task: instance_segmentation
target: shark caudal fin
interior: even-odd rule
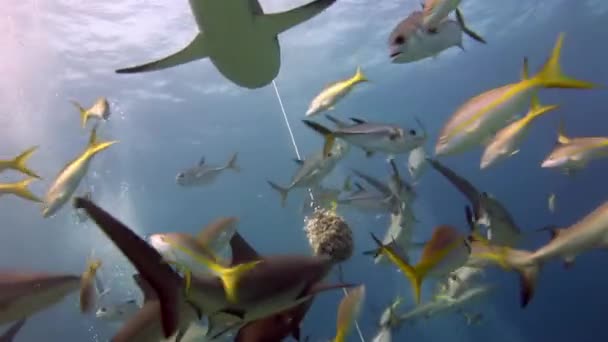
[[[290,189],[277,185],[277,184],[270,181],[266,182],[271,186],[273,190],[277,191],[280,195],[280,197],[281,207],[285,207],[288,195]]]

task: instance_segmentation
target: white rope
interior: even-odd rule
[[[289,132],[294,150],[298,159],[302,159],[301,158],[297,144],[287,116],[278,88],[275,81],[273,79],[272,83],[281,109],[286,126]],[[358,320],[355,320],[355,326],[361,341],[365,342],[365,340],[359,325]],[[308,188],[310,197],[314,201],[312,190]],[[345,297],[347,296],[348,292],[343,287],[343,292]]]

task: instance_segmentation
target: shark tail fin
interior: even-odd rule
[[[289,191],[289,189],[278,185],[277,184],[270,181],[267,181],[267,182],[272,188],[280,194],[281,202],[281,206],[284,207],[285,207]]]

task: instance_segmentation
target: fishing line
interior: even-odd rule
[[[301,160],[300,152],[298,147],[286,113],[278,88],[274,79],[272,82],[282,113],[285,124],[288,130],[295,153],[299,160]],[[365,342],[365,340],[359,325],[358,320],[355,320],[355,325],[356,329],[361,341]],[[308,189],[311,200],[314,202],[314,197],[311,189]],[[345,297],[347,296],[348,292],[343,288],[343,292]]]

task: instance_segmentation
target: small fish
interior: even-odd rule
[[[365,285],[361,285],[347,292],[349,293],[341,300],[338,309],[336,335],[332,342],[345,342],[347,337],[354,322],[360,314],[365,297]]]
[[[26,318],[22,318],[9,327],[0,337],[0,342],[13,342],[16,336],[19,332],[25,323],[26,322]]]
[[[327,156],[337,138],[341,139],[352,145],[357,146],[364,150],[369,157],[376,152],[382,152],[390,155],[407,153],[413,149],[423,144],[427,137],[422,135],[417,130],[403,128],[395,125],[374,123],[366,122],[359,119],[355,119],[357,124],[342,128],[338,128],[333,131],[315,122],[307,120],[302,120],[306,125],[325,138],[325,142],[323,152]]]
[[[318,187],[322,180],[334,170],[339,161],[343,159],[349,151],[348,144],[343,141],[339,141],[331,147],[330,153],[318,152],[303,160],[294,160],[300,166],[294,175],[289,185],[285,187],[278,185],[270,181],[267,182],[272,188],[280,194],[282,207],[286,206],[287,196],[291,190],[297,188],[309,188],[314,189]]]
[[[42,203],[43,201],[29,190],[28,185],[37,178],[28,178],[21,181],[12,183],[0,183],[0,197],[4,195],[11,194],[24,199],[39,203]]]
[[[389,55],[392,63],[399,64],[408,63],[432,57],[438,56],[441,52],[450,48],[456,46],[464,50],[462,41],[463,33],[469,36],[480,43],[486,43],[485,39],[469,28],[468,28],[460,11],[456,9],[456,16],[457,20],[446,19],[440,22],[434,30],[430,31],[424,28],[423,21],[423,12],[417,11],[412,13],[398,25],[394,29],[389,38]]]
[[[480,165],[480,169],[484,169],[514,155],[519,152],[519,147],[525,137],[532,122],[537,118],[542,115],[558,108],[558,105],[541,106],[536,95],[532,95],[531,107],[526,116],[513,122],[499,131],[492,139],[486,147],[482,156]]]
[[[383,245],[387,245],[392,247],[394,251],[398,253],[401,258],[407,262],[409,262],[409,254],[412,249],[419,246],[419,244],[412,241],[412,237],[415,223],[416,221],[413,213],[410,207],[406,207],[405,205],[401,205],[395,212],[391,213],[391,222],[382,241]],[[375,264],[391,262],[384,254],[378,254],[374,259]],[[376,255],[376,250],[364,252],[365,255]]]
[[[563,88],[590,89],[596,87],[594,84],[565,76],[562,72],[559,61],[563,43],[564,35],[560,34],[549,59],[538,73],[531,77],[527,77],[527,73],[523,71],[523,77],[519,82],[505,85],[485,92],[472,98],[459,107],[443,127],[435,148],[436,155],[453,155],[464,152],[485,142],[524,109],[534,93],[541,88]]]
[[[437,29],[437,26],[448,17],[449,14],[457,9],[460,4],[462,0],[425,0],[423,8],[423,27],[430,31],[434,33]]]
[[[101,320],[105,321],[116,322],[122,322],[128,319],[141,309],[141,308],[137,303],[135,299],[130,299],[117,304],[112,306],[103,306],[99,308],[96,312],[96,317]]]
[[[468,238],[460,234],[455,228],[445,225],[435,227],[432,237],[424,247],[420,261],[415,266],[411,266],[396,252],[394,248],[388,245],[383,245],[381,241],[371,232],[372,237],[378,246],[377,255],[383,254],[395,264],[411,282],[416,303],[420,304],[421,288],[423,280],[427,277],[442,277],[446,275],[465,264],[471,252],[471,249]]]
[[[95,307],[96,297],[96,292],[95,283],[96,275],[98,270],[102,265],[102,261],[97,259],[93,259],[88,261],[86,270],[83,273],[81,277],[80,302],[80,309],[82,313],[88,313]]]
[[[74,101],[70,101],[78,110],[81,116],[81,120],[82,128],[85,128],[89,118],[94,118],[100,121],[103,120],[107,120],[111,114],[110,107],[109,103],[105,97],[99,97],[92,106],[88,109],[83,108],[78,102]]]
[[[484,317],[483,314],[479,313],[473,314],[463,312],[463,315],[465,318],[467,325],[477,325],[481,323]]]
[[[87,173],[89,166],[95,155],[119,141],[111,141],[101,142],[97,140],[97,127],[92,129],[88,145],[82,154],[73,160],[66,164],[56,177],[45,196],[44,201],[42,214],[45,219],[55,214],[71,197],[78,187],[80,183]]]
[[[240,167],[236,164],[237,158],[237,153],[234,153],[226,165],[219,167],[206,164],[204,156],[200,161],[198,165],[177,174],[176,179],[176,183],[181,186],[188,187],[208,185],[215,181],[218,175],[222,173],[225,169],[230,169],[240,173]]]
[[[563,170],[566,174],[570,175],[577,171],[586,167],[588,163],[596,159],[608,157],[608,137],[587,137],[571,138],[565,135],[562,121],[560,125],[557,144],[551,153],[545,159],[540,166],[543,168],[558,168]]]
[[[36,173],[27,167],[26,163],[34,152],[38,149],[37,145],[26,150],[14,158],[9,160],[0,160],[0,174],[6,170],[14,170],[22,173],[31,177],[40,179],[41,177]]]
[[[417,182],[428,167],[428,162],[426,161],[427,155],[424,146],[421,146],[412,150],[409,155],[408,160],[408,170],[413,181]]]
[[[438,292],[453,298],[461,295],[464,291],[470,287],[470,282],[483,273],[483,268],[479,267],[467,266],[472,264],[471,259],[474,259],[477,251],[477,245],[475,242],[471,242],[471,254],[466,266],[461,267],[451,272],[444,282],[439,284],[440,289]]]
[[[553,193],[551,193],[548,198],[548,208],[551,213],[555,212],[556,206],[556,195]]]
[[[399,322],[398,321],[398,317],[396,311],[398,307],[402,304],[403,300],[402,296],[397,296],[394,300],[382,313],[379,321],[379,326],[382,328],[388,328],[389,330],[397,326]]]
[[[354,87],[356,85],[363,82],[367,82],[368,80],[362,72],[360,67],[357,67],[356,73],[351,78],[333,83],[324,88],[312,101],[306,113],[307,118],[308,117],[316,115],[324,111],[333,109],[336,103],[348,94]]]

